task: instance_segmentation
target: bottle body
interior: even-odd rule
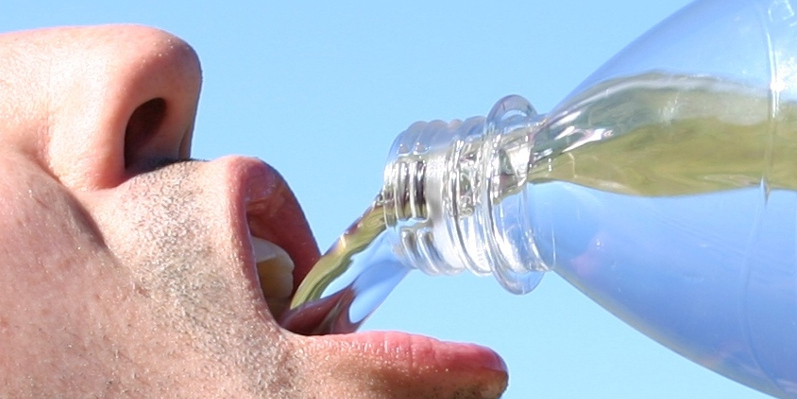
[[[402,184],[386,183],[386,188],[406,195],[390,194],[385,199],[403,198],[400,204],[385,207],[394,248],[406,262],[431,274],[454,273],[464,267],[501,278],[521,278],[502,282],[508,289],[526,293],[538,282],[540,272],[551,269],[623,320],[679,353],[722,374],[763,391],[786,397],[797,395],[797,279],[797,157],[797,103],[784,102],[772,113],[767,91],[703,77],[649,75],[616,81],[595,90],[599,95],[586,98],[555,119],[531,115],[505,132],[509,140],[479,139],[466,131],[484,128],[486,119],[446,126],[454,130],[466,128],[459,143],[430,156],[434,146],[423,145],[398,157],[386,175],[414,176]],[[510,154],[532,154],[528,169],[513,163],[494,145],[511,141]],[[483,172],[462,171],[449,165],[464,156],[473,164],[458,163],[468,169],[482,168]],[[464,150],[471,146],[494,155],[494,160],[483,159]],[[436,131],[425,125],[420,133]]]
[[[585,81],[574,93],[547,115],[538,115],[524,100],[512,97],[499,102],[487,118],[414,125],[395,142],[385,176],[385,217],[394,250],[407,264],[431,274],[452,274],[465,269],[495,276],[508,290],[522,294],[534,288],[543,272],[551,269],[610,311],[649,336],[698,363],[749,386],[778,397],[797,398],[797,156],[797,79],[791,66],[797,54],[797,29],[790,1],[700,1],[642,39]],[[694,31],[709,38],[701,42],[688,36],[670,43],[674,30]]]

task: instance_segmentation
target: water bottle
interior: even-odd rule
[[[678,353],[721,374],[778,398],[797,398],[797,20],[792,0],[700,0],[681,10],[630,45],[589,77],[552,111],[539,115],[523,97],[509,96],[498,102],[487,116],[449,122],[416,123],[398,136],[390,151],[382,188],[373,204],[318,263],[304,281],[282,321],[291,330],[307,333],[349,332],[355,330],[409,270],[418,269],[429,274],[454,274],[464,270],[493,277],[514,294],[532,291],[545,273],[551,270],[629,324]]]

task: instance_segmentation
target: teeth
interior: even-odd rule
[[[259,276],[261,288],[271,311],[276,318],[283,312],[289,303],[293,288],[293,274],[294,264],[287,252],[278,246],[268,241],[253,236],[251,241],[253,246],[254,256]]]

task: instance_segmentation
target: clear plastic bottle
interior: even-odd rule
[[[399,136],[391,149],[381,193],[371,208],[330,253],[305,282],[310,294],[299,293],[283,322],[299,331],[303,323],[319,332],[353,331],[411,267],[432,274],[451,274],[466,270],[493,276],[512,293],[532,291],[545,271],[554,271],[627,323],[693,361],[763,392],[782,398],[797,398],[797,20],[792,0],[704,0],[695,2],[647,33],[596,72],[551,112],[540,116],[524,99],[513,95],[500,101],[487,116],[462,121],[417,123]],[[307,317],[314,309],[325,321]]]

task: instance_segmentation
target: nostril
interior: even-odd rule
[[[124,147],[125,167],[127,168],[141,159],[146,157],[146,149],[151,140],[156,136],[165,118],[167,105],[163,98],[155,98],[144,103],[134,110],[127,124],[125,132],[125,142]]]

